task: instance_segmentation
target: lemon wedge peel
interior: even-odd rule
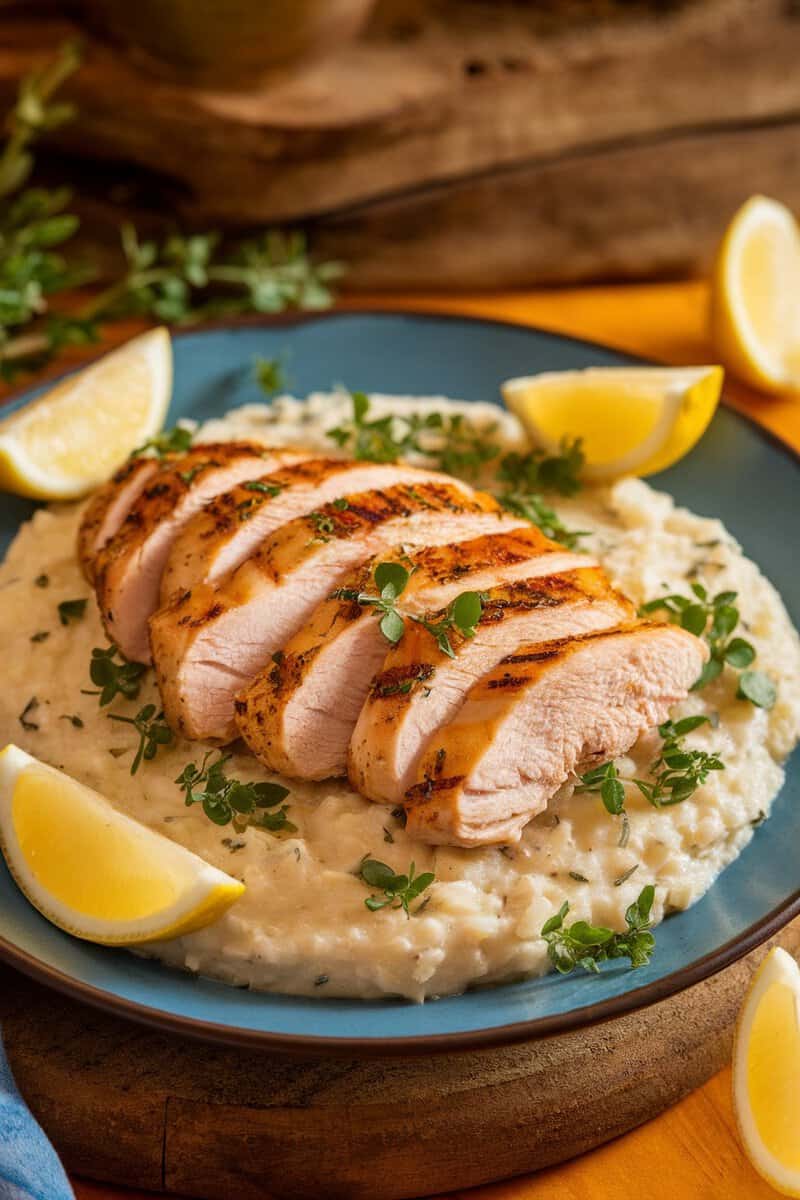
[[[777,946],[767,955],[753,978],[737,1021],[733,1053],[733,1098],[736,1121],[745,1151],[753,1167],[773,1188],[787,1196],[800,1197],[800,1016],[800,967],[791,955]]]
[[[786,206],[764,196],[757,195],[750,198],[737,212],[728,226],[717,253],[712,274],[710,309],[710,334],[717,353],[732,373],[759,390],[773,395],[800,390],[800,230],[793,214]]]
[[[42,395],[0,421],[0,488],[31,499],[66,500],[79,498],[104,481],[142,443],[162,429],[171,396],[173,370],[171,341],[168,331],[161,326],[135,338],[51,387]]]
[[[549,453],[557,454],[563,438],[581,437],[586,460],[581,476],[588,482],[603,483],[628,475],[649,475],[663,470],[680,460],[695,446],[711,421],[719,402],[725,372],[719,365],[675,368],[665,367],[595,368],[542,374],[509,380],[500,387],[507,406],[519,419],[535,443]]]
[[[133,945],[182,936],[217,920],[246,890],[243,884],[176,843],[114,809],[105,798],[61,772],[42,763],[13,744],[0,751],[0,849],[17,884],[30,903],[51,922],[78,938],[106,945]]]

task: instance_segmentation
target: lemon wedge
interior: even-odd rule
[[[778,1191],[789,1196],[800,1197],[800,967],[784,949],[774,948],[767,956],[754,977],[737,1020],[733,1056],[733,1093],[735,1114],[744,1148],[755,1169]]]
[[[710,315],[711,337],[721,359],[732,372],[755,387],[771,393],[780,393],[800,389],[800,231],[793,215],[784,205],[762,196],[754,196],[739,209],[727,229],[718,252],[712,279]]]
[[[181,935],[211,924],[244,892],[244,885],[182,847],[115,810],[105,798],[61,772],[40,762],[12,744],[0,752],[0,846],[10,871],[26,898],[51,922],[77,937],[108,945],[138,944]]]
[[[43,395],[0,422],[0,489],[35,499],[62,500],[80,497],[105,480],[137,446],[161,430],[169,403],[172,385],[172,354],[169,332],[159,327],[132,340],[54,386]]]
[[[668,468],[691,450],[705,431],[718,405],[724,372],[718,365],[682,368],[595,368],[542,374],[508,380],[500,387],[507,407],[518,417],[536,444],[556,455],[564,438],[581,437],[586,461],[582,476],[592,482],[605,482],[630,474],[649,475]]]

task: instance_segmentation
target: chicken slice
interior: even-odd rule
[[[705,642],[671,624],[635,622],[611,630],[546,644],[527,643],[506,658],[471,688],[463,705],[452,721],[434,736],[418,766],[415,782],[405,794],[408,833],[426,842],[473,846],[518,841],[525,824],[546,806],[553,794],[581,764],[598,763],[625,754],[641,733],[667,719],[670,707],[685,697],[709,655]]]
[[[78,531],[77,542],[77,554],[84,575],[88,582],[93,583],[95,560],[98,553],[117,532],[131,508],[151,479],[165,462],[154,457],[140,457],[131,459],[115,472],[111,479],[96,491],[87,505]]]
[[[273,769],[301,779],[320,779],[346,773],[348,745],[374,676],[379,671],[389,646],[380,631],[376,611],[350,600],[331,597],[321,602],[309,621],[283,648],[279,661],[266,668],[240,696],[236,718],[241,732],[254,754]],[[593,564],[587,555],[568,551],[527,523],[518,529],[487,535],[454,545],[428,547],[399,558],[412,574],[399,602],[404,611],[419,614],[428,609],[443,608],[465,590],[485,590],[495,585]],[[341,584],[349,592],[375,592],[374,573],[380,559],[370,561]]]
[[[415,485],[399,484],[390,488],[351,495],[287,523],[265,540],[259,550],[217,586],[202,583],[154,615],[150,622],[151,645],[165,712],[172,727],[188,737],[228,740],[235,736],[234,699],[307,620],[318,603],[335,589],[344,575],[379,551],[399,543],[444,543],[507,527],[510,520],[492,497],[457,484],[424,483]]]
[[[432,736],[455,717],[471,687],[522,643],[540,643],[614,627],[636,617],[632,602],[611,588],[603,569],[596,567],[501,585],[488,591],[474,637],[467,637],[453,629],[447,634],[453,657],[437,647],[434,637],[420,624],[407,629],[399,643],[388,653],[379,674],[375,677],[353,733],[347,770],[353,787],[369,798],[382,803],[398,804],[415,779],[416,768]],[[445,611],[428,616],[433,623],[441,622]]]
[[[147,620],[158,604],[161,575],[177,533],[212,497],[242,481],[258,477],[281,466],[287,452],[251,443],[231,442],[199,444],[151,476],[116,533],[100,551],[95,560],[95,585],[99,609],[109,638],[129,660],[149,662]]]
[[[213,582],[237,567],[256,550],[261,541],[281,525],[345,494],[392,486],[400,482],[448,481],[446,476],[399,463],[354,462],[345,460],[304,456],[305,460],[296,462],[255,480],[249,480],[216,497],[194,516],[176,538],[162,577],[161,600],[165,604],[176,594],[203,582]]]

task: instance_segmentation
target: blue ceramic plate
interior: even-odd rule
[[[669,918],[659,929],[653,963],[636,971],[609,964],[600,975],[547,976],[418,1005],[397,1001],[363,1003],[258,994],[191,977],[119,951],[91,946],[61,933],[31,908],[0,865],[0,955],[15,966],[86,1001],[156,1025],[212,1039],[298,1049],[408,1051],[476,1046],[563,1031],[630,1011],[671,994],[715,972],[749,951],[800,911],[800,757],[796,756],[772,814],[740,857],[692,910]],[[632,360],[602,347],[501,323],[412,315],[350,313],[262,325],[243,325],[183,334],[175,340],[176,386],[170,417],[206,418],[258,398],[251,369],[254,356],[285,356],[297,394],[343,382],[349,387],[393,393],[443,394],[473,401],[498,399],[498,384],[505,378],[539,371],[625,363]],[[794,455],[741,417],[722,409],[695,452],[655,481],[696,512],[720,517],[781,591],[795,622],[800,624],[800,580],[790,542],[800,489],[800,471]],[[2,497],[1,551],[33,505]]]

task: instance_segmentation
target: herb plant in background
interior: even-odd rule
[[[34,167],[32,147],[36,139],[78,116],[73,105],[56,101],[53,96],[80,65],[79,47],[68,43],[56,59],[22,80],[14,107],[5,122],[8,133],[0,158],[0,370],[7,379],[22,367],[36,367],[64,345],[97,340],[100,323],[117,316],[137,315],[162,321],[187,323],[212,315],[276,312],[289,307],[320,309],[331,304],[330,284],[342,273],[339,263],[312,263],[301,233],[262,232],[248,238],[230,239],[216,232],[173,234],[160,241],[142,240],[130,223],[122,227],[123,272],[117,278],[74,313],[54,309],[52,298],[68,289],[97,279],[99,273],[93,263],[74,260],[68,251],[80,221],[69,209],[72,199],[69,189],[28,186]]]

